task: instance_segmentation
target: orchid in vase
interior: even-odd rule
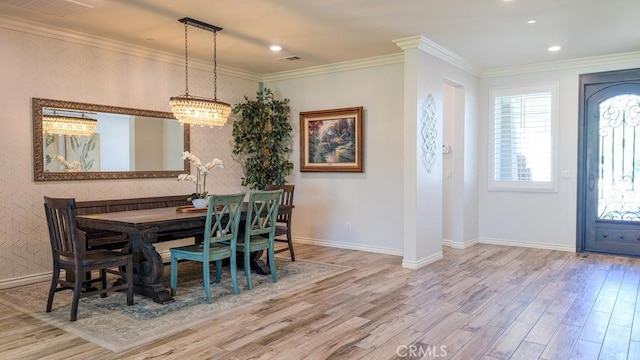
[[[208,194],[206,190],[206,180],[207,174],[211,169],[218,168],[224,168],[224,164],[222,160],[215,158],[208,162],[203,164],[198,157],[188,151],[186,151],[181,154],[182,160],[189,160],[190,163],[196,165],[196,175],[188,174],[182,174],[178,175],[178,181],[190,181],[194,183],[196,187],[194,192],[187,200],[193,201],[199,199],[206,199]]]

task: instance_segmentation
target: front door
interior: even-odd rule
[[[580,161],[578,224],[578,249],[585,251],[640,256],[640,69],[585,75],[581,75],[581,106]]]

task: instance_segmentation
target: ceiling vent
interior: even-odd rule
[[[60,17],[65,17],[76,14],[83,11],[94,8],[94,6],[73,0],[0,0],[0,3],[48,15],[52,15]]]
[[[294,61],[302,59],[299,56],[293,55],[291,56],[290,56],[279,58],[279,60],[285,60]]]

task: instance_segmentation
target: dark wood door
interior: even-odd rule
[[[585,251],[640,256],[640,69],[585,75],[581,76],[581,125],[580,154],[581,163],[579,183],[579,209],[578,249]]]

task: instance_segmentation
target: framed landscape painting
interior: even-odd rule
[[[304,112],[300,112],[300,144],[301,148],[300,157],[300,172],[363,172],[363,158],[364,154],[363,143],[363,107],[346,108]]]

